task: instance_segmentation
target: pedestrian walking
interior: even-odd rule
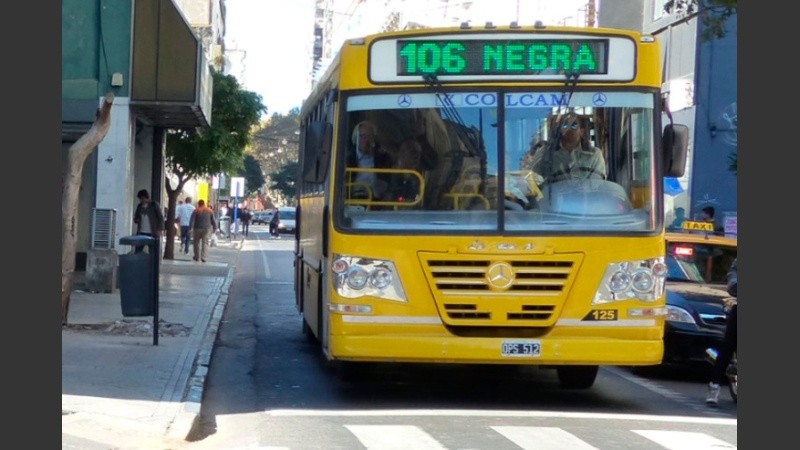
[[[208,249],[210,245],[209,241],[211,234],[215,232],[217,228],[213,211],[209,208],[205,206],[205,201],[201,199],[197,201],[197,206],[191,216],[190,223],[190,227],[192,235],[194,255],[192,260],[206,262]]]
[[[708,384],[707,392],[706,403],[713,405],[717,405],[720,391],[720,385],[726,381],[726,372],[733,356],[737,349],[737,327],[738,305],[738,279],[737,260],[734,261],[727,275],[727,287],[728,293],[736,299],[727,311],[725,330],[722,344],[718,350],[718,354],[711,373],[711,378]]]
[[[242,232],[243,236],[247,237],[249,230],[249,226],[252,216],[251,212],[250,212],[249,208],[243,208],[241,214],[240,220],[242,225]]]
[[[278,226],[280,222],[280,218],[279,209],[275,208],[271,219],[269,223],[269,232],[271,236],[275,237],[279,237]]]
[[[218,219],[222,236],[227,239],[230,239],[230,214],[229,209],[226,202],[223,202],[218,209]]]
[[[177,207],[176,214],[176,219],[180,227],[180,247],[184,254],[189,254],[190,230],[190,222],[192,214],[195,210],[195,206],[191,204],[192,200],[188,195],[184,200],[184,202]]]
[[[137,197],[139,202],[133,216],[133,220],[136,226],[136,235],[150,236],[160,240],[164,228],[165,222],[161,207],[157,202],[151,199],[147,189],[138,190]],[[143,244],[135,246],[135,253],[142,252],[144,248]]]

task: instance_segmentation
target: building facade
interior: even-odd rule
[[[727,228],[727,234],[736,234],[737,198],[737,174],[731,167],[732,159],[738,151],[737,130],[737,20],[736,13],[725,22],[726,35],[721,38],[703,39],[705,26],[698,14],[667,13],[664,9],[665,0],[616,0],[603,2],[599,11],[598,23],[601,27],[638,29],[654,35],[661,41],[664,58],[665,83],[662,90],[669,93],[669,103],[674,122],[687,125],[690,129],[689,155],[685,175],[677,180],[667,180],[672,185],[667,194],[666,224],[671,222],[678,208],[683,208],[687,218],[696,218],[704,207],[711,206],[715,208],[717,225]]]
[[[201,42],[173,0],[62,0],[62,158],[71,145],[91,127],[102,99],[108,91],[115,95],[110,128],[105,138],[84,164],[78,209],[77,270],[85,269],[87,255],[95,246],[92,224],[95,211],[113,211],[114,218],[110,241],[112,248],[123,237],[133,233],[133,213],[138,189],[147,189],[155,200],[161,201],[164,190],[164,170],[165,134],[168,129],[186,129],[210,126],[211,120],[212,81],[206,55]]]

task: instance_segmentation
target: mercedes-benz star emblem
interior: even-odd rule
[[[598,92],[593,95],[592,100],[594,105],[597,106],[601,106],[606,104],[607,100],[607,96],[603,93]]]
[[[512,266],[508,263],[504,262],[498,262],[491,265],[487,271],[486,276],[488,282],[492,288],[500,290],[505,290],[513,284],[515,276]]]
[[[410,95],[405,94],[398,96],[397,104],[401,107],[407,107],[411,106],[412,101]]]

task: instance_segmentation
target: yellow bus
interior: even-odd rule
[[[304,333],[318,342],[330,363],[352,367],[367,362],[537,365],[556,369],[561,386],[586,389],[593,384],[600,365],[654,365],[662,362],[665,304],[663,176],[681,176],[685,165],[688,129],[672,122],[662,84],[659,46],[653,36],[617,29],[554,27],[538,24],[530,26],[459,27],[388,32],[346,41],[301,108],[301,139],[295,255],[295,291]]]

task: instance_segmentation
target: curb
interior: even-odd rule
[[[199,421],[204,388],[214,345],[218,332],[223,313],[228,300],[229,289],[233,279],[234,267],[230,267],[227,275],[219,291],[218,298],[213,308],[209,322],[205,331],[205,335],[194,360],[192,372],[188,380],[180,410],[167,430],[166,437],[171,439],[188,440],[195,429],[199,425]]]

